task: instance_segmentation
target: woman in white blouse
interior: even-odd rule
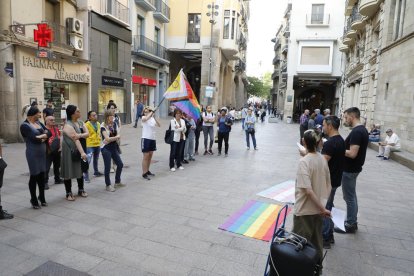
[[[142,124],[143,128],[142,131],[141,148],[143,153],[142,170],[142,177],[145,179],[150,180],[149,176],[155,176],[155,174],[151,173],[149,169],[153,153],[156,149],[155,128],[160,127],[160,123],[154,116],[155,110],[151,107],[148,106],[144,108],[142,119]]]
[[[182,155],[182,151],[185,144],[185,138],[186,127],[185,123],[183,119],[181,119],[182,115],[182,111],[176,108],[174,111],[174,118],[171,120],[170,125],[171,129],[174,133],[173,143],[171,143],[169,164],[171,172],[175,172],[175,166],[181,170],[185,168],[181,165]]]

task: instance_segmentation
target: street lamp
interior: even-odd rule
[[[212,86],[211,76],[212,74],[212,57],[213,37],[213,27],[216,22],[215,17],[216,16],[218,16],[219,12],[218,14],[219,5],[217,5],[213,2],[210,4],[208,4],[208,12],[205,14],[210,17],[209,23],[211,24],[210,43],[209,65],[209,71],[208,82],[208,86]],[[210,106],[212,97],[208,97],[208,106],[209,104]]]

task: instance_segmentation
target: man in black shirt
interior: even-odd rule
[[[347,206],[347,217],[345,221],[345,232],[336,227],[334,230],[339,233],[353,233],[358,229],[357,224],[357,218],[358,208],[356,190],[356,181],[359,174],[362,170],[365,160],[369,136],[367,129],[360,123],[360,110],[356,107],[352,107],[344,111],[344,118],[345,122],[344,125],[352,127],[352,131],[348,136],[345,141],[346,150],[345,155],[344,169],[342,179],[342,185],[343,197]]]
[[[341,184],[345,154],[345,143],[338,131],[340,121],[337,116],[326,116],[323,121],[323,130],[325,135],[330,138],[323,144],[322,154],[328,162],[330,172],[331,184],[332,187],[330,195],[326,204],[326,209],[332,210],[336,190]],[[331,218],[324,218],[322,234],[323,234],[323,247],[328,250],[334,242],[333,229],[334,231],[334,225]]]

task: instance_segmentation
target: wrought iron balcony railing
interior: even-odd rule
[[[160,0],[155,0],[155,4],[156,10],[154,13],[154,17],[164,23],[168,23],[170,19],[170,8],[164,1]]]
[[[168,55],[166,48],[156,42],[153,41],[149,39],[142,35],[137,35],[133,37],[133,52],[137,54],[141,52],[145,52],[158,57],[165,60],[169,60]]]

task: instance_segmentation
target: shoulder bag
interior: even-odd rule
[[[170,144],[172,144],[174,137],[174,131],[171,130],[171,122],[170,125],[168,129],[166,130],[164,139],[165,143]]]

